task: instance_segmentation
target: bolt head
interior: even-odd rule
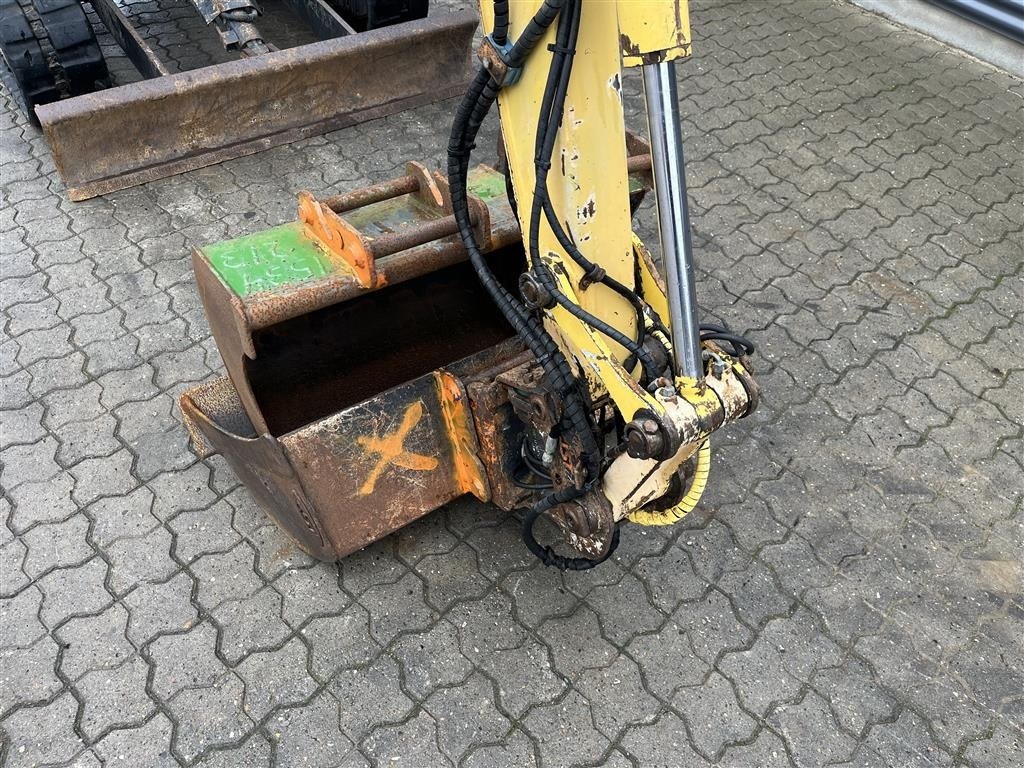
[[[629,430],[626,435],[627,451],[628,455],[632,458],[643,459],[648,458],[648,447],[645,435],[640,430]]]

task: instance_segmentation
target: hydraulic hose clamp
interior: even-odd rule
[[[509,40],[501,46],[494,40],[492,35],[487,35],[482,39],[478,52],[478,57],[484,67],[498,86],[503,87],[515,84],[519,80],[523,67],[510,67],[508,61],[513,45]]]

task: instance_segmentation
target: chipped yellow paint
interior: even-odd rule
[[[629,67],[672,60],[690,55],[690,30],[687,0],[621,0],[616,3],[618,11],[618,24],[623,65]]]
[[[580,20],[580,34],[565,102],[565,113],[552,153],[552,165],[547,177],[549,197],[562,225],[586,258],[601,265],[609,275],[628,287],[634,285],[634,275],[625,129],[621,92],[621,65],[617,2],[585,2]],[[498,97],[502,131],[523,233],[529,232],[535,179],[534,156],[538,105],[542,100],[551,53],[547,46],[555,42],[556,23],[552,25],[527,59],[523,76],[516,84],[501,90]],[[628,301],[601,283],[579,291],[583,270],[564,252],[547,223],[542,220],[538,242],[541,259],[552,253],[563,269],[581,307],[631,338],[636,338],[636,315]],[[510,39],[515,40],[539,8],[543,0],[510,0]],[[573,339],[562,351],[578,358],[583,347],[597,355],[609,352],[619,363],[628,357],[628,351],[611,341],[600,353],[585,339]],[[493,29],[493,3],[486,0],[480,3],[485,29]],[[551,331],[555,323],[549,315],[547,326]],[[590,392],[596,399],[602,392]]]
[[[398,427],[392,432],[383,436],[359,436],[356,441],[368,453],[374,453],[378,455],[377,461],[364,483],[357,492],[361,496],[366,496],[374,491],[377,481],[389,466],[393,465],[415,471],[431,471],[437,468],[439,462],[437,458],[411,452],[405,448],[404,443],[409,434],[422,418],[424,413],[423,402],[418,400],[408,406]]]

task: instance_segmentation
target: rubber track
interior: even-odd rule
[[[0,7],[0,21],[6,58],[12,67],[29,107],[39,104],[91,92],[105,85],[108,75],[104,59],[88,19],[78,0],[2,0]]]

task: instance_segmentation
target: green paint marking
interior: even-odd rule
[[[301,223],[293,222],[246,236],[221,242],[202,248],[203,253],[218,276],[240,297],[281,288],[289,284],[323,277],[333,271],[330,260],[311,238],[305,235]]]
[[[467,187],[469,192],[485,201],[506,196],[505,176],[490,169],[477,167],[470,171],[467,181]]]

